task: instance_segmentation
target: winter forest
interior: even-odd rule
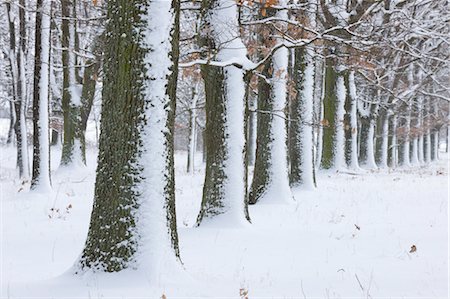
[[[0,127],[1,241],[0,293],[2,298],[217,298],[447,298],[449,289],[448,158],[450,115],[450,2],[446,0],[0,0]]]

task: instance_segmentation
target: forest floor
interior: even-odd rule
[[[346,298],[439,298],[448,298],[448,193],[449,189],[448,156],[441,152],[441,160],[427,167],[354,173],[318,173],[318,190],[312,191],[295,190],[292,205],[258,204],[250,207],[252,225],[247,228],[193,228],[201,200],[203,173],[200,154],[197,163],[198,169],[193,176],[185,172],[185,153],[176,153],[177,193],[177,212],[181,254],[184,269],[180,275],[162,275],[151,285],[145,275],[128,270],[118,274],[97,274],[73,275],[70,269],[80,254],[86,237],[92,205],[95,174],[96,151],[88,150],[88,166],[82,170],[57,169],[60,151],[53,149],[52,194],[29,193],[19,182],[15,168],[15,148],[0,147],[1,219],[1,298],[132,298],[191,297],[226,297]]]

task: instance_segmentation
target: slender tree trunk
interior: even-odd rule
[[[99,155],[93,208],[88,236],[80,263],[82,268],[94,268],[109,272],[119,271],[130,266],[151,270],[150,279],[157,279],[159,271],[164,267],[174,262],[179,254],[176,225],[173,147],[173,139],[175,112],[175,96],[178,64],[179,20],[179,1],[148,1],[141,3],[124,0],[108,1],[108,5],[105,56],[102,116]]]
[[[26,45],[25,14],[26,5],[24,0],[19,0],[19,46],[16,52],[16,45],[15,26],[11,18],[11,7],[10,3],[6,3],[10,35],[10,51],[9,55],[13,82],[14,116],[15,116],[14,129],[16,135],[17,149],[17,165],[19,169],[19,176],[25,181],[29,180],[30,176],[29,163],[28,146],[26,122],[26,92],[25,69],[24,53]]]
[[[430,100],[427,100],[425,104],[425,109],[426,115],[424,123],[425,125],[425,134],[424,141],[425,145],[424,149],[425,163],[430,163],[432,159],[431,152],[431,117]]]
[[[410,142],[411,128],[410,130],[411,122],[411,111],[412,107],[411,104],[411,100],[409,104],[408,102],[408,107],[407,107],[405,124],[404,141],[402,149],[402,166],[409,167],[410,165]]]
[[[257,133],[257,112],[253,112],[258,109],[257,108],[257,97],[253,96],[249,96],[248,99],[249,111],[250,109],[248,116],[248,136],[247,149],[248,165],[250,166],[254,166],[255,161],[256,147],[257,136],[256,131]]]
[[[62,105],[64,120],[64,125],[63,144],[61,162],[61,166],[73,165],[80,166],[86,163],[83,153],[83,133],[81,129],[81,87],[78,83],[77,77],[76,66],[75,43],[76,45],[75,7],[76,3],[75,0],[62,0],[61,5],[63,18],[62,21],[62,46],[64,50],[62,54],[63,70],[63,88]]]
[[[354,71],[350,70],[348,73],[348,77],[344,78],[349,81],[346,84],[348,92],[347,97],[347,106],[346,110],[347,120],[345,124],[346,140],[346,160],[347,164],[350,168],[354,170],[359,169],[358,156],[358,126],[357,121],[358,117],[357,112],[357,97],[355,80],[354,75]]]
[[[188,146],[187,165],[187,169],[186,169],[188,173],[194,173],[194,166],[196,147],[196,123],[197,113],[196,108],[198,97],[198,92],[197,87],[192,87],[192,96],[191,105],[189,111],[189,131]]]
[[[86,61],[87,66],[84,68],[83,83],[81,95],[80,119],[78,124],[79,128],[78,136],[79,136],[81,151],[81,155],[82,161],[86,161],[86,141],[85,136],[87,125],[88,120],[92,109],[95,96],[96,86],[98,73],[101,65],[100,58],[95,59],[97,60],[92,60],[90,59]]]
[[[14,103],[15,102],[11,101],[9,103],[9,112],[10,116],[9,121],[10,119],[9,126],[6,144],[9,145],[11,145],[12,144],[14,140],[15,128],[15,123],[17,122],[14,107]]]
[[[381,152],[379,166],[382,168],[387,168],[388,166],[389,146],[389,118],[390,116],[388,111],[385,111],[384,116],[382,122],[382,127],[383,125],[382,131]]]
[[[49,0],[37,0],[36,26],[35,35],[35,58],[34,81],[33,106],[33,166],[31,188],[33,190],[39,190],[47,192],[51,189],[50,178],[50,164],[49,141],[49,65],[50,57],[50,22],[51,6]]]
[[[397,115],[394,113],[391,119],[392,123],[389,127],[391,128],[390,139],[391,139],[390,144],[390,148],[389,163],[392,168],[396,168],[398,164],[398,157],[397,128]]]
[[[424,101],[423,97],[420,97],[418,101],[418,135],[419,133],[418,142],[418,155],[419,163],[423,164],[425,162],[424,147],[425,146],[424,139],[424,125],[425,127],[423,113],[424,105]]]

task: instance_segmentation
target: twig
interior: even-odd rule
[[[364,289],[356,273],[355,272],[355,276],[357,280],[362,291],[364,291]]]

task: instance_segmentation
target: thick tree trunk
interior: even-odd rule
[[[297,92],[297,98],[291,102],[290,113],[290,128],[289,133],[290,145],[289,149],[290,163],[290,183],[292,187],[302,187],[308,189],[314,188],[316,184],[315,178],[314,155],[313,120],[314,94],[314,68],[313,49],[307,48],[295,48],[294,79],[293,77]]]
[[[322,149],[320,166],[324,169],[330,169],[334,167],[334,160],[336,144],[335,136],[337,103],[336,88],[337,75],[334,64],[330,59],[326,59],[325,64],[325,82],[323,104],[323,117],[321,121],[322,127]]]
[[[322,123],[323,129],[323,138],[321,162],[321,168],[326,169],[341,169],[346,168],[345,157],[345,132],[344,128],[345,106],[345,102],[347,91],[345,85],[345,74],[347,71],[332,58],[327,58],[326,61],[324,98],[323,102],[324,112]]]
[[[88,236],[80,263],[82,268],[95,268],[110,272],[119,271],[130,266],[151,270],[153,280],[166,262],[170,263],[179,255],[176,225],[173,147],[173,136],[175,112],[175,96],[178,64],[179,16],[179,1],[147,1],[143,4],[124,0],[108,1],[105,60],[101,131],[94,204]]]
[[[265,73],[270,81],[260,80],[259,82],[261,86],[260,90],[258,124],[258,141],[253,179],[249,196],[249,203],[253,204],[261,199],[265,198],[269,199],[273,202],[290,202],[292,198],[289,182],[287,159],[287,134],[286,119],[287,91],[288,49],[284,48],[279,48],[274,54],[270,66],[266,67]],[[282,19],[287,19],[287,10],[280,10],[276,13],[276,17]],[[287,4],[283,0],[279,5]]]
[[[50,176],[49,130],[49,73],[50,51],[50,22],[51,6],[49,0],[37,0],[36,28],[35,33],[35,57],[34,80],[33,107],[33,166],[31,188],[33,190],[39,190],[47,192],[51,189]]]
[[[215,222],[219,219],[224,219],[230,225],[245,225],[249,219],[246,198],[245,141],[245,93],[244,71],[234,66],[221,67],[206,65],[201,68],[205,84],[206,106],[206,136],[204,140],[207,152],[205,178],[201,208],[197,220],[197,225]],[[246,62],[246,54],[245,47],[239,37],[238,18],[238,12],[236,2],[232,0],[205,0],[202,5],[205,13],[202,17],[203,26],[209,28],[202,33],[201,44],[217,51],[216,60],[225,61],[231,58],[238,58]],[[233,35],[233,39],[228,38]]]

